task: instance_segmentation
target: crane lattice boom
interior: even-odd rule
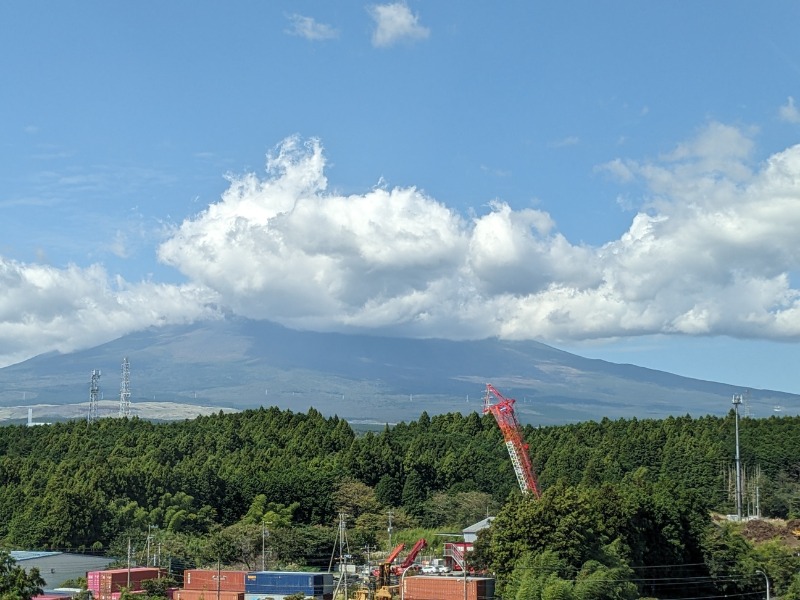
[[[520,488],[523,493],[532,493],[537,499],[541,496],[528,451],[528,446],[524,441],[521,428],[513,408],[515,400],[503,397],[501,393],[490,384],[486,384],[486,394],[484,400],[484,414],[491,412],[495,418],[502,432]]]

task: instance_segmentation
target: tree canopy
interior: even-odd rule
[[[42,593],[42,587],[45,583],[38,570],[34,567],[28,572],[17,564],[8,552],[0,550],[0,600],[28,600]]]
[[[100,552],[123,557],[130,538],[141,561],[147,539],[175,564],[209,566],[219,561],[251,567],[292,565],[328,566],[340,514],[344,514],[354,551],[386,545],[389,514],[398,538],[405,529],[412,540],[424,530],[456,531],[493,514],[496,518],[477,544],[476,561],[496,574],[506,597],[536,589],[545,597],[629,597],[631,582],[639,593],[657,597],[682,597],[684,589],[663,590],[658,570],[668,564],[679,575],[705,582],[705,590],[750,589],[759,582],[758,567],[776,577],[775,586],[787,595],[800,588],[791,577],[796,562],[780,548],[753,547],[726,524],[711,522],[711,513],[729,514],[735,510],[733,487],[733,416],[653,420],[625,419],[523,429],[543,492],[538,502],[520,494],[500,430],[490,415],[422,414],[417,421],[358,432],[345,421],[311,409],[305,414],[270,407],[170,423],[154,423],[134,418],[57,423],[34,428],[16,425],[0,427],[0,545],[16,547]],[[753,508],[757,496],[764,515],[786,519],[800,518],[800,437],[795,434],[800,418],[742,419],[740,434],[746,505]],[[622,583],[609,589],[601,584],[609,578]]]

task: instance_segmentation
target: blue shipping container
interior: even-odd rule
[[[333,573],[294,572],[268,571],[248,572],[245,577],[245,593],[250,594],[261,594],[288,595],[302,591],[306,596],[321,596],[332,593],[333,585]]]

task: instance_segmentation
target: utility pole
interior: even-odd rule
[[[388,526],[387,530],[388,534],[388,548],[390,552],[392,548],[392,530],[393,532],[392,524],[393,512],[390,510],[388,513]]]
[[[363,548],[366,550],[367,566],[367,572],[371,574],[371,568],[370,551],[375,549],[377,548],[368,544]]]
[[[756,487],[755,514],[756,518],[760,519],[761,517],[760,506],[760,492],[758,484]]]
[[[149,566],[150,562],[150,555],[151,533],[151,529],[152,525],[148,525],[148,532],[146,542],[146,562],[145,564]]]
[[[266,571],[265,564],[265,541],[268,534],[268,530],[266,528],[266,524],[262,522],[262,571]]]
[[[329,565],[329,571],[333,570],[334,557],[336,556],[337,544],[339,551],[339,571],[340,575],[333,593],[334,598],[337,597],[340,588],[343,582],[344,594],[344,598],[348,598],[348,577],[347,560],[349,557],[349,547],[346,536],[346,528],[345,513],[341,512],[339,515],[339,523],[337,537]]]
[[[736,479],[736,503],[737,517],[738,521],[742,521],[742,486],[741,465],[739,441],[739,407],[742,402],[742,395],[733,395],[732,401],[735,413],[735,457]]]
[[[348,598],[348,578],[347,561],[349,549],[347,546],[346,529],[345,513],[340,513],[339,528],[339,540],[340,576],[344,581],[344,598]]]
[[[128,537],[127,558],[127,588],[130,589],[131,575],[131,539],[132,538]]]
[[[217,582],[217,592],[216,596],[217,600],[220,600],[221,590],[221,581],[223,578],[221,575],[221,565],[219,557],[218,559],[217,570],[217,574],[216,578]]]

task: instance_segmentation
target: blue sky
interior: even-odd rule
[[[4,2],[0,13],[0,366],[52,350],[67,351],[98,344],[144,327],[238,314],[300,328],[463,339],[489,336],[538,340],[576,353],[755,388],[800,392],[793,366],[800,360],[800,145],[800,5],[794,2],[532,2],[468,3],[433,0],[402,3],[318,2]]]

